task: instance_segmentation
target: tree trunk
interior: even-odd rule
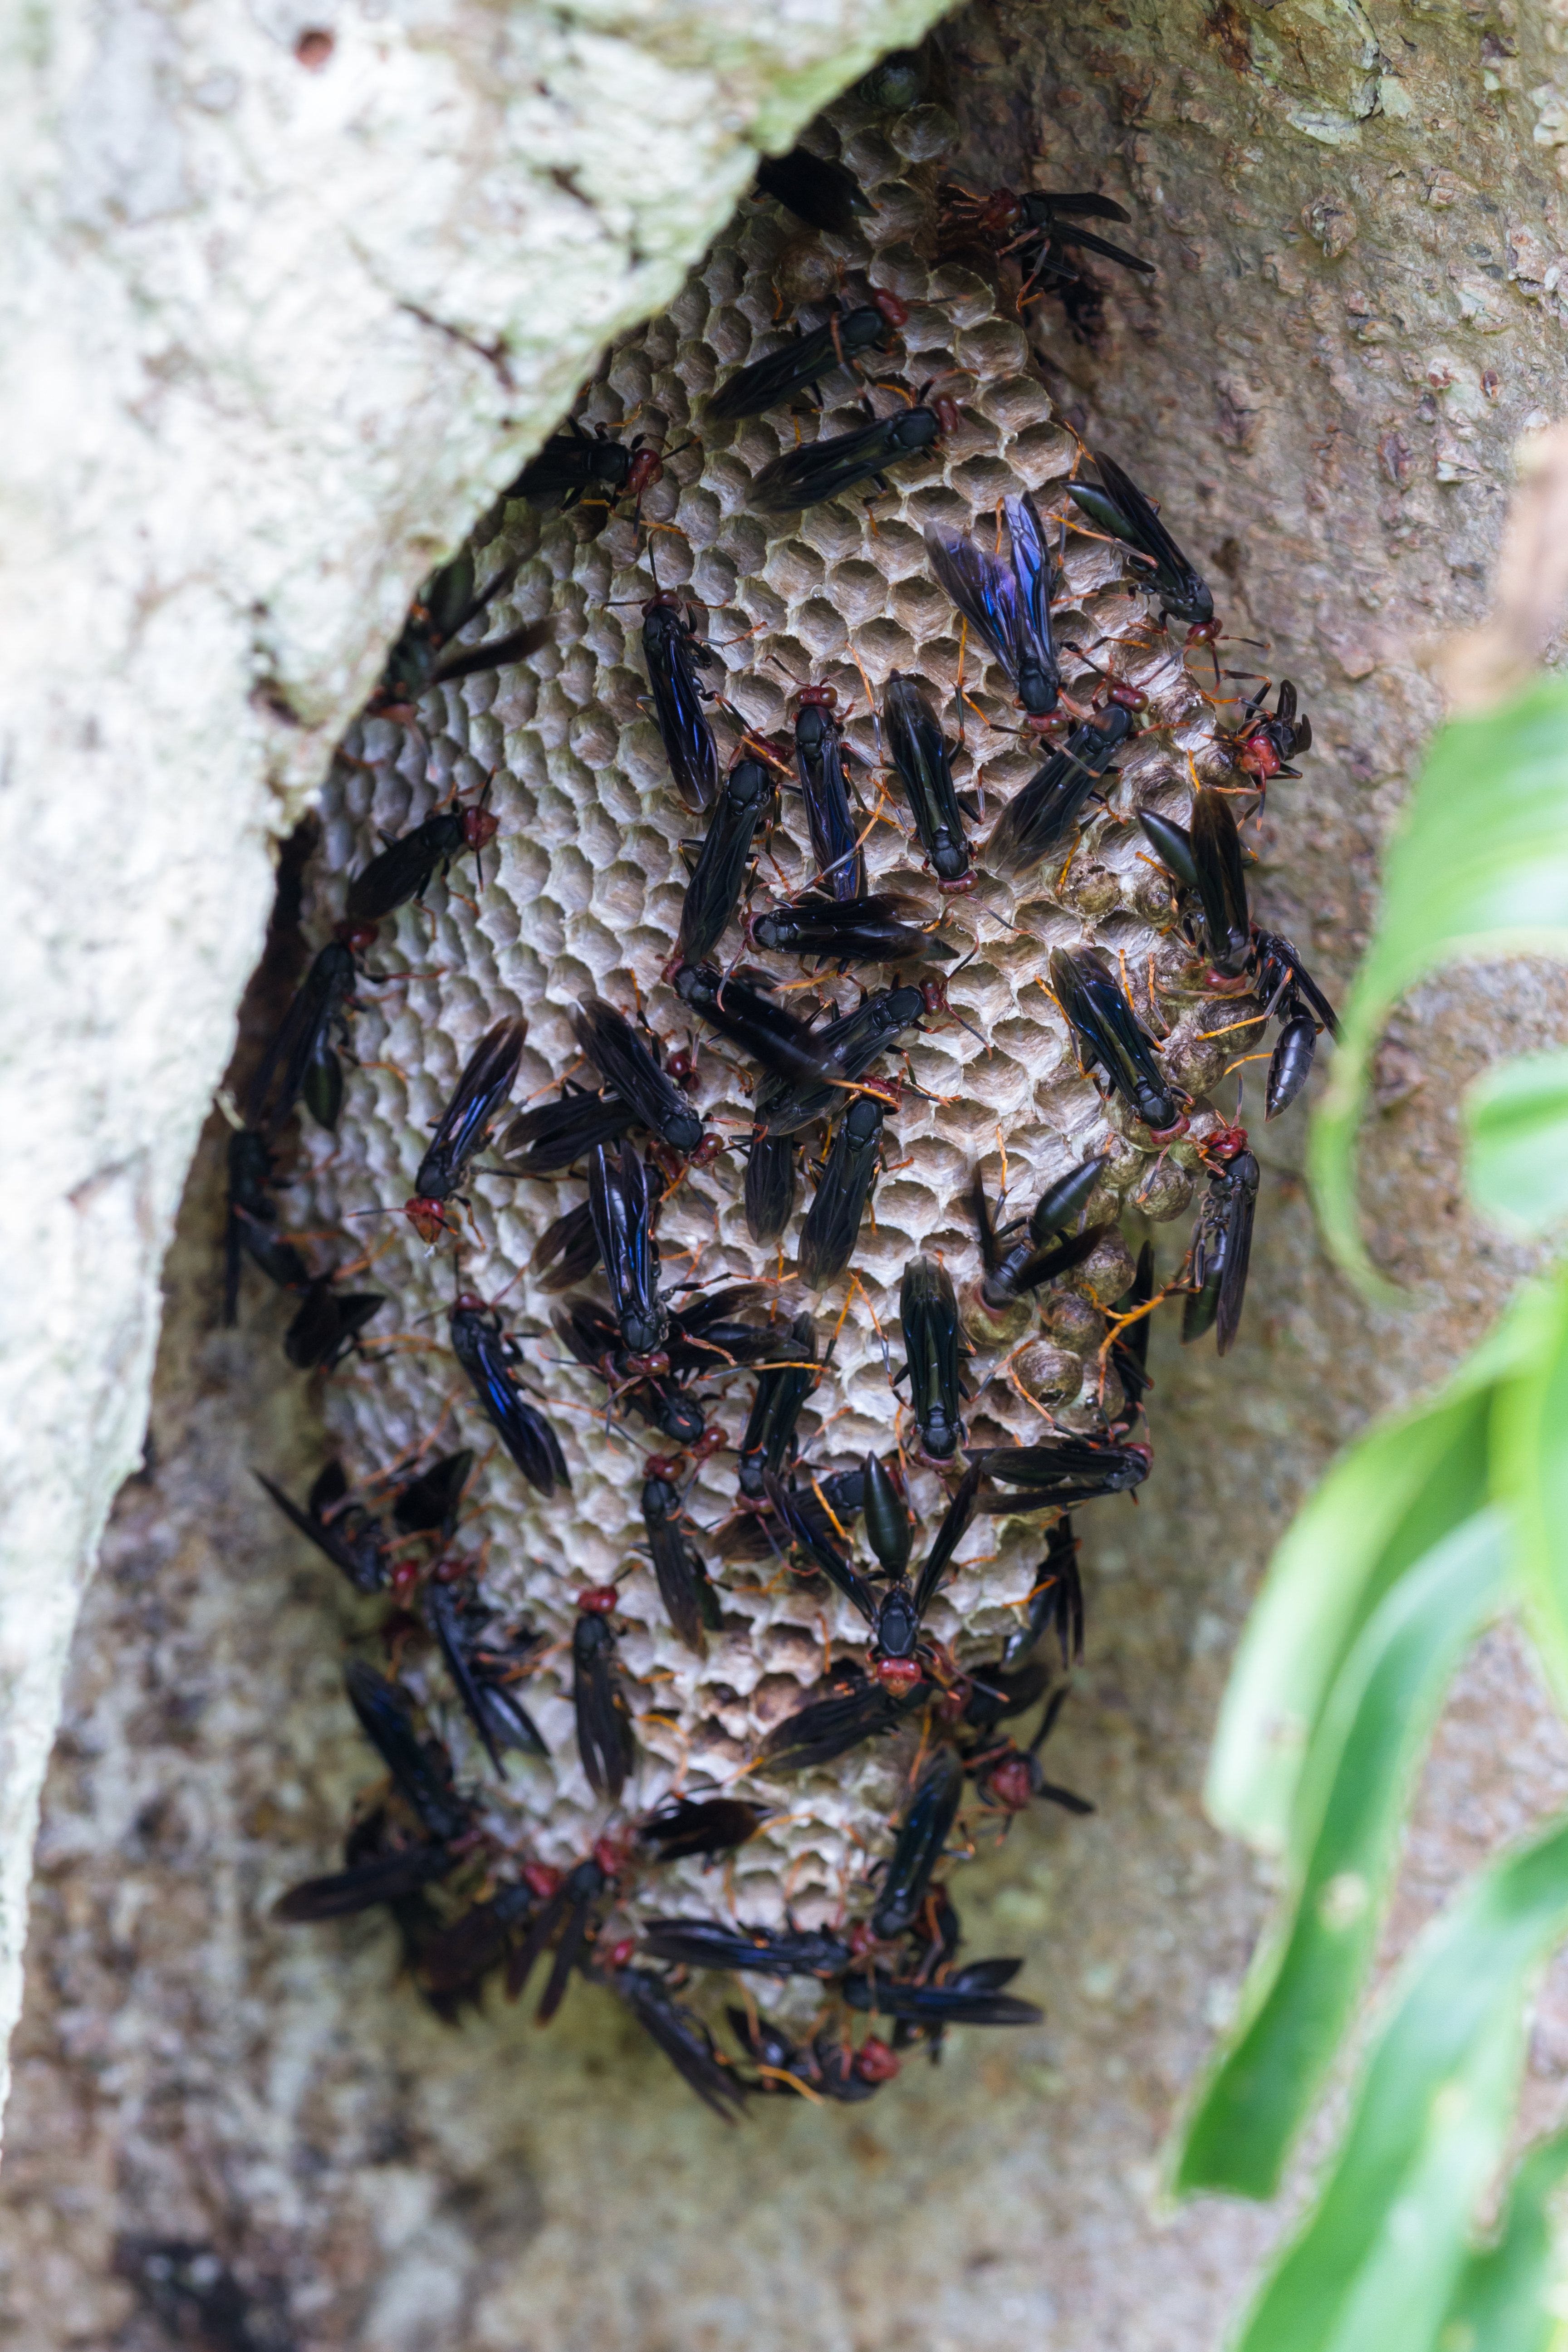
[[[962,1896],[973,1948],[1027,1950],[1048,2025],[1004,2047],[972,2034],[858,2116],[780,2105],[728,2138],[588,1995],[545,2037],[508,2011],[446,2032],[397,1984],[380,1926],[300,1937],[258,1916],[281,1848],[324,1854],[365,1765],[337,1693],[338,1600],[252,1500],[251,1463],[299,1488],[321,1453],[318,1412],[276,1352],[282,1318],[214,1329],[219,1129],[209,1122],[175,1239],[147,1463],[123,1489],[85,1616],[46,1811],[8,2165],[11,2325],[16,2345],[182,2340],[310,2346],[944,2343],[1194,2347],[1214,2342],[1275,2223],[1228,2207],[1155,2219],[1159,2140],[1244,1962],[1264,1889],[1199,1815],[1200,1769],[1233,1633],[1268,1549],[1332,1446],[1382,1403],[1429,1381],[1479,1331],[1521,1262],[1459,1211],[1454,1103],[1484,1059],[1560,1034],[1557,977],[1526,969],[1425,987],[1385,1046],[1366,1175],[1375,1253],[1413,1291],[1406,1312],[1368,1311],[1319,1257],[1300,1180],[1300,1112],[1268,1132],[1248,1321],[1225,1364],[1155,1339],[1157,1476],[1088,1534],[1090,1658],[1052,1766],[1100,1807],[1093,1824],[1024,1822]],[[33,1801],[70,1618],[110,1493],[134,1457],[153,1339],[153,1279],[184,1164],[266,914],[265,837],[302,804],[419,576],[539,438],[605,338],[665,298],[745,183],[751,154],[859,67],[831,21],[795,31],[704,16],[569,43],[548,75],[570,129],[528,119],[544,26],[477,18],[426,43],[385,20],[345,22],[324,63],[304,37],[226,29],[196,58],[151,16],[127,11],[90,78],[60,48],[33,72],[41,118],[11,357],[72,386],[6,439],[28,599],[14,620],[13,891],[10,1065],[29,1220],[11,1291],[18,1326],[51,1335],[11,1401],[5,1913],[16,1949]],[[1380,844],[1438,706],[1415,659],[1423,640],[1476,617],[1519,443],[1561,412],[1559,25],[1481,12],[1254,11],[967,9],[942,35],[970,185],[1100,186],[1126,202],[1162,274],[1146,294],[1110,272],[1098,320],[1039,304],[1030,339],[1060,414],[1143,481],[1222,594],[1228,665],[1295,678],[1318,739],[1304,782],[1270,792],[1256,906],[1336,993],[1363,942]],[[1563,1739],[1503,1633],[1460,1678],[1413,1839],[1398,1942],[1491,1843],[1563,1799]],[[1546,2112],[1567,2043],[1549,1994],[1531,2096]],[[886,14],[852,33],[867,50],[915,26]]]

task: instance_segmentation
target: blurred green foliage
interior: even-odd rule
[[[1281,1862],[1283,1894],[1245,1984],[1236,2020],[1194,2098],[1172,2161],[1175,2189],[1271,2197],[1353,2027],[1388,1902],[1414,1782],[1455,1667],[1485,1620],[1508,1607],[1521,1611],[1560,1701],[1568,1706],[1568,1267],[1558,1262],[1524,1288],[1493,1332],[1433,1397],[1376,1424],[1337,1461],[1282,1541],[1239,1647],[1211,1759],[1206,1801],[1216,1822]],[[1534,1973],[1568,1930],[1568,1822],[1496,1862],[1420,1937],[1379,2003],[1351,2095],[1350,2117],[1307,2216],[1266,2279],[1236,2341],[1242,2352],[1545,2352],[1558,2336],[1549,2200],[1568,2168],[1568,2135],[1542,2144],[1519,2167],[1495,2244],[1474,2243],[1475,2217],[1495,2182],[1514,2126],[1527,1994]],[[1447,961],[1534,953],[1568,960],[1568,682],[1552,677],[1498,715],[1450,724],[1438,737],[1388,858],[1382,919],[1352,993],[1310,1153],[1321,1222],[1331,1249],[1368,1288],[1396,1297],[1370,1265],[1357,1218],[1352,1157],[1373,1055],[1385,1018],[1406,990]],[[1568,1214],[1568,1052],[1526,1056],[1490,1071],[1467,1103],[1468,1185],[1480,1213],[1512,1232],[1545,1235]]]

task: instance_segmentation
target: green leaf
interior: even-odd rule
[[[1465,2233],[1479,2196],[1500,2157],[1511,2119],[1522,2045],[1522,2002],[1527,1977],[1568,1927],[1568,1822],[1487,1871],[1422,1937],[1400,1971],[1354,2099],[1345,2138],[1315,2210],[1267,2280],[1238,2340],[1242,2352],[1431,2352],[1466,2260]]]
[[[1559,2325],[1545,2303],[1556,2269],[1547,2200],[1568,2173],[1568,2130],[1553,2136],[1530,2151],[1517,2168],[1507,2201],[1501,2231],[1495,2244],[1472,2252],[1462,2269],[1437,2339],[1437,2352],[1549,2352]]]
[[[1494,1493],[1511,1508],[1516,1532],[1520,1584],[1542,1659],[1553,1682],[1560,1704],[1568,1706],[1568,1271],[1565,1266],[1530,1293],[1531,1343],[1510,1377],[1498,1382],[1490,1423]]]
[[[1310,1139],[1310,1168],[1323,1233],[1334,1255],[1371,1289],[1391,1292],[1373,1270],[1363,1242],[1354,1193],[1353,1145],[1365,1101],[1373,1052],[1391,1009],[1420,978],[1454,960],[1542,953],[1568,959],[1568,678],[1546,677],[1503,711],[1450,723],[1438,735],[1386,861],[1383,912],[1368,955],[1345,1007],[1341,1038]]]
[[[1529,1233],[1542,1232],[1568,1216],[1568,1052],[1551,1052],[1523,1056],[1488,1071],[1470,1090],[1465,1106],[1468,1134],[1467,1183],[1472,1198],[1484,1213],[1500,1224]]]
[[[1489,1509],[1449,1534],[1386,1592],[1355,1643],[1320,1718],[1300,1782],[1290,1844],[1290,1887],[1272,1932],[1253,1961],[1234,2033],[1192,2114],[1174,2174],[1178,2193],[1217,2188],[1257,2199],[1275,2194],[1287,2155],[1332,2060],[1372,1957],[1394,1864],[1396,1842],[1412,1783],[1449,1677],[1474,1632],[1503,1599],[1510,1549],[1505,1515]]]
[[[1436,1395],[1377,1424],[1340,1456],[1281,1540],[1244,1633],[1222,1705],[1205,1788],[1205,1804],[1215,1822],[1265,1852],[1284,1852],[1288,1843],[1299,1778],[1319,1716],[1343,1659],[1369,1615],[1397,1577],[1489,1501],[1489,1428],[1491,1394],[1498,1382],[1521,1378],[1555,1345],[1557,1307],[1553,1284],[1530,1285]]]

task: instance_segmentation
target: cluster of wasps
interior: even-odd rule
[[[1179,1297],[1184,1339],[1237,1338],[1260,1172],[1246,1136],[1176,1083],[1112,962],[1094,945],[1053,948],[1045,976],[1089,1075],[1153,1153],[1189,1138],[1207,1185],[1183,1266],[1162,1288],[1145,1244],[1100,1353],[1117,1401],[1089,1434],[1047,1424],[1036,1443],[978,1446],[965,1437],[965,1320],[1005,1316],[1081,1270],[1116,1229],[1097,1208],[1110,1154],[1093,1154],[1047,1184],[1027,1219],[994,1207],[977,1172],[969,1193],[981,1270],[963,1297],[938,1255],[911,1255],[898,1297],[912,1442],[831,1472],[802,1461],[797,1427],[827,1368],[809,1310],[785,1319],[761,1282],[669,1287],[661,1277],[659,1217],[691,1171],[736,1152],[750,1237],[784,1255],[808,1134],[822,1140],[792,1276],[815,1294],[849,1276],[882,1160],[884,1123],[914,1083],[885,1067],[904,1042],[952,1013],[942,922],[868,885],[856,762],[832,688],[804,688],[787,736],[745,729],[726,768],[713,730],[712,654],[679,595],[658,586],[652,535],[641,634],[649,707],[675,790],[700,827],[665,977],[699,1033],[742,1057],[752,1113],[739,1141],[694,1108],[695,1050],[669,1048],[640,1015],[586,994],[570,1011],[584,1074],[544,1101],[512,1107],[528,1024],[514,1014],[479,1038],[423,1153],[404,1215],[454,1266],[447,1336],[472,1409],[540,1497],[570,1491],[567,1460],[500,1307],[462,1285],[467,1186],[473,1171],[586,1182],[586,1197],[541,1233],[531,1259],[566,1360],[592,1377],[620,1427],[647,1431],[639,1509],[661,1606],[678,1643],[701,1655],[724,1626],[723,1596],[685,1508],[694,1471],[731,1447],[709,1417],[717,1381],[752,1383],[718,1558],[832,1588],[865,1622],[864,1654],[829,1664],[824,1691],[772,1727],[754,1762],[773,1780],[824,1768],[900,1730],[921,1734],[905,1802],[857,1921],[759,1926],[659,1909],[657,1874],[679,1861],[724,1866],[778,1811],[721,1785],[627,1811],[638,1746],[617,1646],[616,1583],[582,1589],[569,1641],[552,1641],[487,1599],[479,1563],[451,1549],[481,1465],[468,1445],[353,1486],[334,1461],[301,1504],[264,1477],[272,1501],[382,1615],[376,1629],[394,1670],[352,1660],[346,1694],[389,1778],[355,1812],[342,1867],[286,1894],[279,1916],[314,1922],[387,1906],[420,1993],[453,2020],[499,1975],[514,2000],[542,1968],[542,2020],[582,1975],[620,1997],[710,2109],[731,2120],[761,2094],[862,2101],[954,2024],[1029,2025],[1041,2011],[1008,1990],[1018,1959],[963,1959],[961,1922],[939,1872],[968,1796],[1005,1822],[1036,1801],[1093,1810],[1047,1778],[1040,1756],[1067,1692],[1038,1652],[1082,1656],[1084,1606],[1071,1511],[1144,1481],[1150,1315]],[[944,907],[988,876],[1055,869],[1140,727],[1144,695],[1054,630],[1067,522],[1022,488],[1001,501],[994,533],[927,528],[929,572],[1012,686],[1020,733],[1042,756],[977,844],[978,807],[954,782],[954,747],[920,684],[894,671],[875,713],[888,775]],[[246,1261],[300,1301],[284,1348],[302,1370],[330,1370],[357,1352],[385,1298],[312,1269],[277,1211],[278,1143],[298,1108],[335,1133],[345,1091],[340,1050],[379,926],[470,854],[477,876],[499,828],[485,791],[391,839],[349,881],[342,923],[316,957],[258,1072],[231,1139],[226,1314],[234,1320]],[[1205,995],[1236,1007],[1237,1032],[1278,1023],[1265,1098],[1269,1118],[1297,1097],[1334,1013],[1289,940],[1251,922],[1241,828],[1312,737],[1289,680],[1219,736],[1230,781],[1194,786],[1190,823],[1143,811],[1138,818]],[[605,1826],[574,1865],[544,1862],[500,1834],[397,1668],[410,1647],[433,1650],[490,1767],[550,1752],[526,1701],[530,1676],[568,1653],[576,1753]],[[941,190],[941,247],[1012,263],[1020,305],[1052,288],[1069,311],[1094,298],[1084,256],[1144,274],[1152,266],[1103,234],[1131,215],[1105,195],[947,187]],[[550,618],[470,643],[517,567],[479,584],[468,552],[426,583],[367,709],[414,731],[430,688],[526,660],[550,639]],[[1074,528],[1115,548],[1151,625],[1219,664],[1214,596],[1147,497],[1107,452],[1082,450],[1068,491]],[[870,488],[958,426],[939,384],[901,387],[892,409],[784,452],[752,479],[754,510],[780,518]],[[906,306],[874,285],[719,382],[707,413],[737,421],[816,399],[822,383],[896,345]],[[1047,1528],[1033,1590],[995,1659],[961,1664],[924,1622],[975,1518],[1038,1515]],[[640,503],[678,452],[568,420],[508,491],[595,530]],[[868,200],[845,166],[803,150],[762,166],[757,193],[828,239],[847,237]],[[748,954],[759,949],[837,975],[890,972],[847,1013],[805,1017]],[[782,790],[798,794],[810,838],[809,880],[755,910],[756,878]],[[705,1970],[805,1982],[808,1996],[763,2013],[750,1993],[720,2021],[689,1997]],[[910,1460],[942,1479],[946,1506],[921,1543],[905,1471]],[[913,104],[925,64],[901,56],[878,68],[876,104]],[[1084,700],[1064,688],[1062,653],[1094,682]],[[1027,1741],[1007,1727],[1041,1710]]]

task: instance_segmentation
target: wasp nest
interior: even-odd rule
[[[1184,821],[1194,779],[1229,772],[1209,706],[1116,543],[1089,530],[1066,494],[1081,450],[1047,399],[1013,297],[970,256],[943,259],[935,234],[942,114],[921,106],[892,123],[857,100],[834,112],[842,157],[877,209],[827,251],[771,202],[749,202],[666,313],[613,348],[574,413],[668,454],[639,509],[550,511],[504,498],[475,535],[477,577],[510,581],[466,639],[548,620],[549,641],[523,663],[431,688],[412,724],[383,715],[357,724],[329,782],[307,912],[323,936],[342,915],[346,878],[445,801],[488,799],[498,838],[384,925],[368,955],[340,1133],[309,1135],[310,1223],[358,1236],[394,1306],[330,1389],[329,1415],[353,1481],[403,1473],[466,1442],[482,1453],[452,1550],[494,1622],[538,1636],[520,1691],[549,1752],[491,1770],[435,1647],[406,1616],[388,1630],[398,1675],[449,1753],[479,1832],[468,1863],[418,1899],[448,1922],[529,1867],[536,1893],[597,1849],[609,1881],[589,1923],[603,1954],[653,1915],[850,1927],[874,1902],[875,1871],[945,1720],[930,1708],[819,1769],[773,1775],[758,1759],[765,1737],[869,1651],[867,1623],[821,1575],[735,1536],[735,1452],[757,1374],[721,1367],[697,1386],[727,1444],[696,1465],[684,1512],[718,1603],[701,1654],[676,1636],[650,1568],[639,1500],[650,1436],[559,1343],[531,1260],[543,1228],[584,1198],[584,1185],[505,1174],[505,1127],[472,1171],[456,1233],[427,1247],[399,1213],[430,1134],[477,1041],[504,1016],[528,1024],[514,1106],[548,1101],[565,1079],[593,1086],[570,1015],[598,996],[695,1060],[693,1103],[723,1150],[684,1166],[658,1222],[665,1285],[763,1284],[754,1315],[783,1334],[803,1310],[815,1314],[821,1377],[798,1422],[800,1479],[896,1456],[927,1544],[949,1499],[897,1390],[900,1278],[917,1252],[951,1270],[969,1340],[970,1446],[1104,1432],[1121,1402],[1106,1312],[1130,1287],[1138,1243],[1192,1202],[1209,1089],[1238,1052],[1236,1005],[1194,994],[1191,950],[1171,924],[1171,886],[1135,819],[1148,810]],[[701,827],[678,797],[648,704],[639,609],[657,590],[680,592],[708,638],[721,751],[787,730],[801,688],[834,688],[863,797],[868,889],[896,893],[950,945],[950,1003],[908,1041],[879,1179],[847,1275],[814,1297],[795,1274],[798,1206],[781,1244],[753,1244],[741,1203],[753,1078],[742,1055],[703,1033],[666,978],[688,881],[681,845]],[[1027,489],[1063,553],[1055,623],[1067,693],[1088,702],[1110,676],[1146,696],[1136,735],[1089,804],[1068,852],[1015,877],[986,869],[984,832],[1043,757],[1002,675],[931,575],[924,530],[1001,535],[1001,501]],[[758,510],[752,483],[780,451],[865,421],[849,376],[830,376],[826,412],[712,424],[703,403],[729,371],[778,344],[783,311],[825,320],[840,293],[881,289],[908,307],[900,359],[873,359],[869,373],[953,399],[958,428],[894,471],[887,495],[832,499],[780,524]],[[1086,1075],[1047,982],[1050,950],[1092,943],[1120,975],[1173,1080],[1200,1103],[1189,1135],[1163,1150]],[[1108,1156],[1086,1220],[1110,1230],[1068,1278],[993,1315],[979,1304],[972,1176],[1026,1213],[1044,1186],[1097,1154]],[[941,894],[888,771],[878,714],[893,672],[912,677],[943,718],[960,791],[978,798],[976,887]],[[948,1676],[996,1660],[1037,1585],[1049,1515],[976,1517],[924,1622]],[[489,1433],[448,1345],[448,1312],[459,1289],[490,1302],[520,1344],[520,1381],[559,1434],[571,1487],[545,1499],[522,1480]],[[595,1793],[574,1736],[572,1643],[581,1591],[608,1586],[637,1755],[618,1803]],[[668,1795],[745,1797],[773,1815],[717,1872],[690,1860],[627,1863],[616,1837]],[[756,871],[757,902],[801,888],[816,871],[800,797],[786,790]],[[804,967],[729,932],[719,952],[796,987]],[[818,974],[816,1003],[849,1010],[862,978]],[[969,1792],[959,1829],[996,1822]],[[1161,1273],[1175,1274],[1184,1243],[1165,1239]]]

